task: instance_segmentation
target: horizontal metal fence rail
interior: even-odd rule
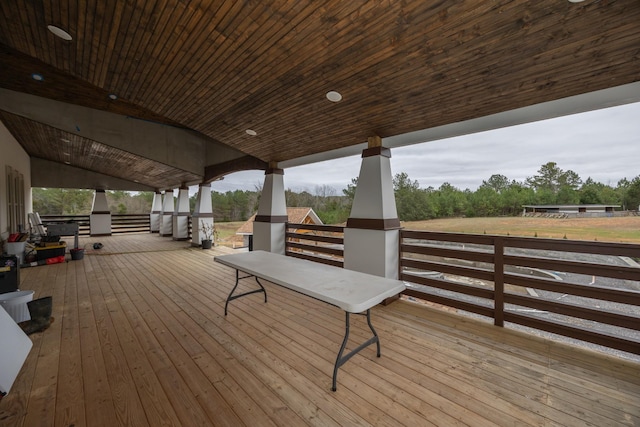
[[[339,267],[343,267],[344,261],[344,227],[312,224],[301,224],[287,223],[285,233],[285,251],[286,255],[322,263]]]
[[[492,318],[498,327],[508,322],[640,355],[640,300],[640,268],[631,259],[640,259],[640,245],[564,240],[414,231],[400,230],[400,278],[408,282],[407,295]],[[577,283],[590,277],[591,283]],[[616,285],[597,285],[602,281]]]

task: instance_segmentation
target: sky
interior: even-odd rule
[[[420,188],[440,187],[445,181],[462,190],[467,189],[474,190],[493,174],[501,174],[512,180],[523,182],[528,177],[535,175],[543,164],[554,162],[563,170],[574,170],[584,181],[590,176],[593,180],[615,187],[620,179],[626,178],[630,180],[640,175],[640,102],[585,113],[540,121],[517,126],[392,149],[391,170],[393,176],[404,171],[412,181],[418,181]],[[353,178],[358,177],[361,160],[360,155],[285,169],[284,182],[285,188],[298,192],[305,191],[315,194],[319,186],[331,186],[339,196]],[[227,175],[224,180],[212,182],[212,190],[220,192],[239,190],[255,190],[261,186],[264,180],[264,171],[246,171]]]

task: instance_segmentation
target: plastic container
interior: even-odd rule
[[[5,242],[6,248],[6,252],[10,255],[15,255],[18,259],[18,264],[24,264],[24,255],[25,251],[26,241],[20,242]]]
[[[20,272],[18,256],[12,255],[10,256],[0,256],[0,294],[8,293],[17,291],[20,281]]]
[[[29,320],[31,319],[27,304],[28,302],[33,300],[34,290],[29,290],[27,291],[18,291],[0,294],[0,304],[9,315],[18,323]]]
[[[62,244],[52,246],[42,247],[35,247],[36,253],[36,258],[38,261],[60,256],[64,256],[66,251],[66,243],[62,241]]]
[[[84,249],[80,248],[76,248],[74,249],[70,249],[70,252],[72,260],[82,260],[84,256]]]

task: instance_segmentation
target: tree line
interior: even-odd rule
[[[626,178],[619,181],[616,187],[597,182],[590,177],[584,181],[572,170],[563,171],[555,162],[549,162],[541,166],[536,175],[529,177],[523,182],[512,180],[501,174],[495,174],[483,181],[476,191],[461,190],[446,182],[437,189],[431,187],[420,189],[417,181],[413,181],[404,173],[397,174],[394,178],[394,190],[399,218],[405,221],[459,216],[476,217],[511,216],[521,215],[524,205],[554,205],[597,204],[618,205],[624,210],[637,210],[640,203],[640,175],[630,181]]]
[[[398,216],[401,221],[410,221],[459,216],[475,217],[514,216],[522,214],[522,205],[545,204],[601,204],[620,205],[623,210],[638,210],[640,203],[640,175],[630,180],[625,178],[619,181],[615,187],[597,182],[590,178],[583,181],[575,171],[561,169],[555,162],[548,162],[540,167],[536,174],[520,182],[496,173],[484,181],[474,192],[468,189],[462,190],[446,182],[439,187],[420,188],[418,181],[412,179],[404,172],[394,175],[393,183]],[[285,195],[287,207],[312,207],[325,224],[336,224],[345,222],[350,213],[357,184],[356,177],[339,193],[332,187],[325,185],[316,187],[313,192],[305,191],[297,192],[287,189]],[[85,215],[90,214],[94,191],[90,190],[77,190],[42,188],[33,188],[33,210],[43,215]],[[222,193],[213,191],[211,195],[215,221],[245,221],[257,211],[261,189],[253,190],[238,190]],[[112,213],[146,214],[150,212],[153,198],[153,192],[132,193],[124,191],[107,191],[106,196]],[[192,212],[196,202],[196,195],[190,201]]]
[[[51,188],[32,188],[33,211],[37,212],[41,215],[89,215],[91,212],[95,190]],[[154,194],[153,192],[147,192],[133,193],[126,191],[105,191],[110,212],[116,214],[141,214],[150,212]]]

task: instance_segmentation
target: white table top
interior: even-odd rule
[[[21,369],[33,345],[31,340],[22,330],[11,316],[10,316],[0,304],[0,344],[0,383],[0,392],[8,393]]]
[[[214,257],[215,261],[312,297],[336,306],[350,313],[360,313],[405,290],[406,286],[402,281],[390,279],[296,258],[263,251],[252,251],[243,253],[219,256]]]

